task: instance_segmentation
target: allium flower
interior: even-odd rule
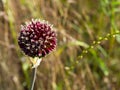
[[[24,52],[27,55],[31,57],[43,57],[48,54],[54,49],[55,49],[56,45],[56,34],[53,30],[52,25],[51,25],[44,21],[41,21],[37,19],[33,20],[29,23],[25,24],[27,25],[22,25],[21,28],[20,34],[18,38],[18,43],[20,47]]]

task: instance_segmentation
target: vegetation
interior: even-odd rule
[[[42,20],[46,20],[54,25],[55,29],[57,33],[57,47],[55,51],[43,58],[43,60],[38,68],[36,81],[34,90],[120,90],[120,59],[119,61],[120,55],[120,24],[120,0],[0,0],[0,63],[0,90],[29,90],[30,86],[31,74],[32,69],[31,68],[31,64],[29,58],[22,53],[18,45],[18,40],[17,42],[18,35],[20,31],[20,25],[25,23],[25,21],[29,21],[33,18],[39,18]]]

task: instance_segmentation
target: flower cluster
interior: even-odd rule
[[[36,19],[28,23],[25,24],[27,25],[22,25],[21,28],[20,34],[18,38],[18,43],[20,47],[24,52],[27,55],[31,57],[43,57],[48,54],[53,50],[55,49],[56,45],[56,35],[55,31],[53,31],[52,25],[48,24],[47,22]]]

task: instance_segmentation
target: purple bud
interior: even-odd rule
[[[56,48],[56,34],[53,30],[52,26],[46,22],[45,21],[41,21],[36,19],[34,20],[33,20],[29,23],[28,23],[25,25],[23,26],[22,24],[20,34],[18,38],[18,43],[20,47],[24,52],[27,55],[31,57],[43,57],[48,54],[53,50]]]

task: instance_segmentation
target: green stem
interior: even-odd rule
[[[34,69],[33,67],[32,78],[30,90],[33,90],[34,88],[34,86],[36,78],[37,67],[35,67]]]

